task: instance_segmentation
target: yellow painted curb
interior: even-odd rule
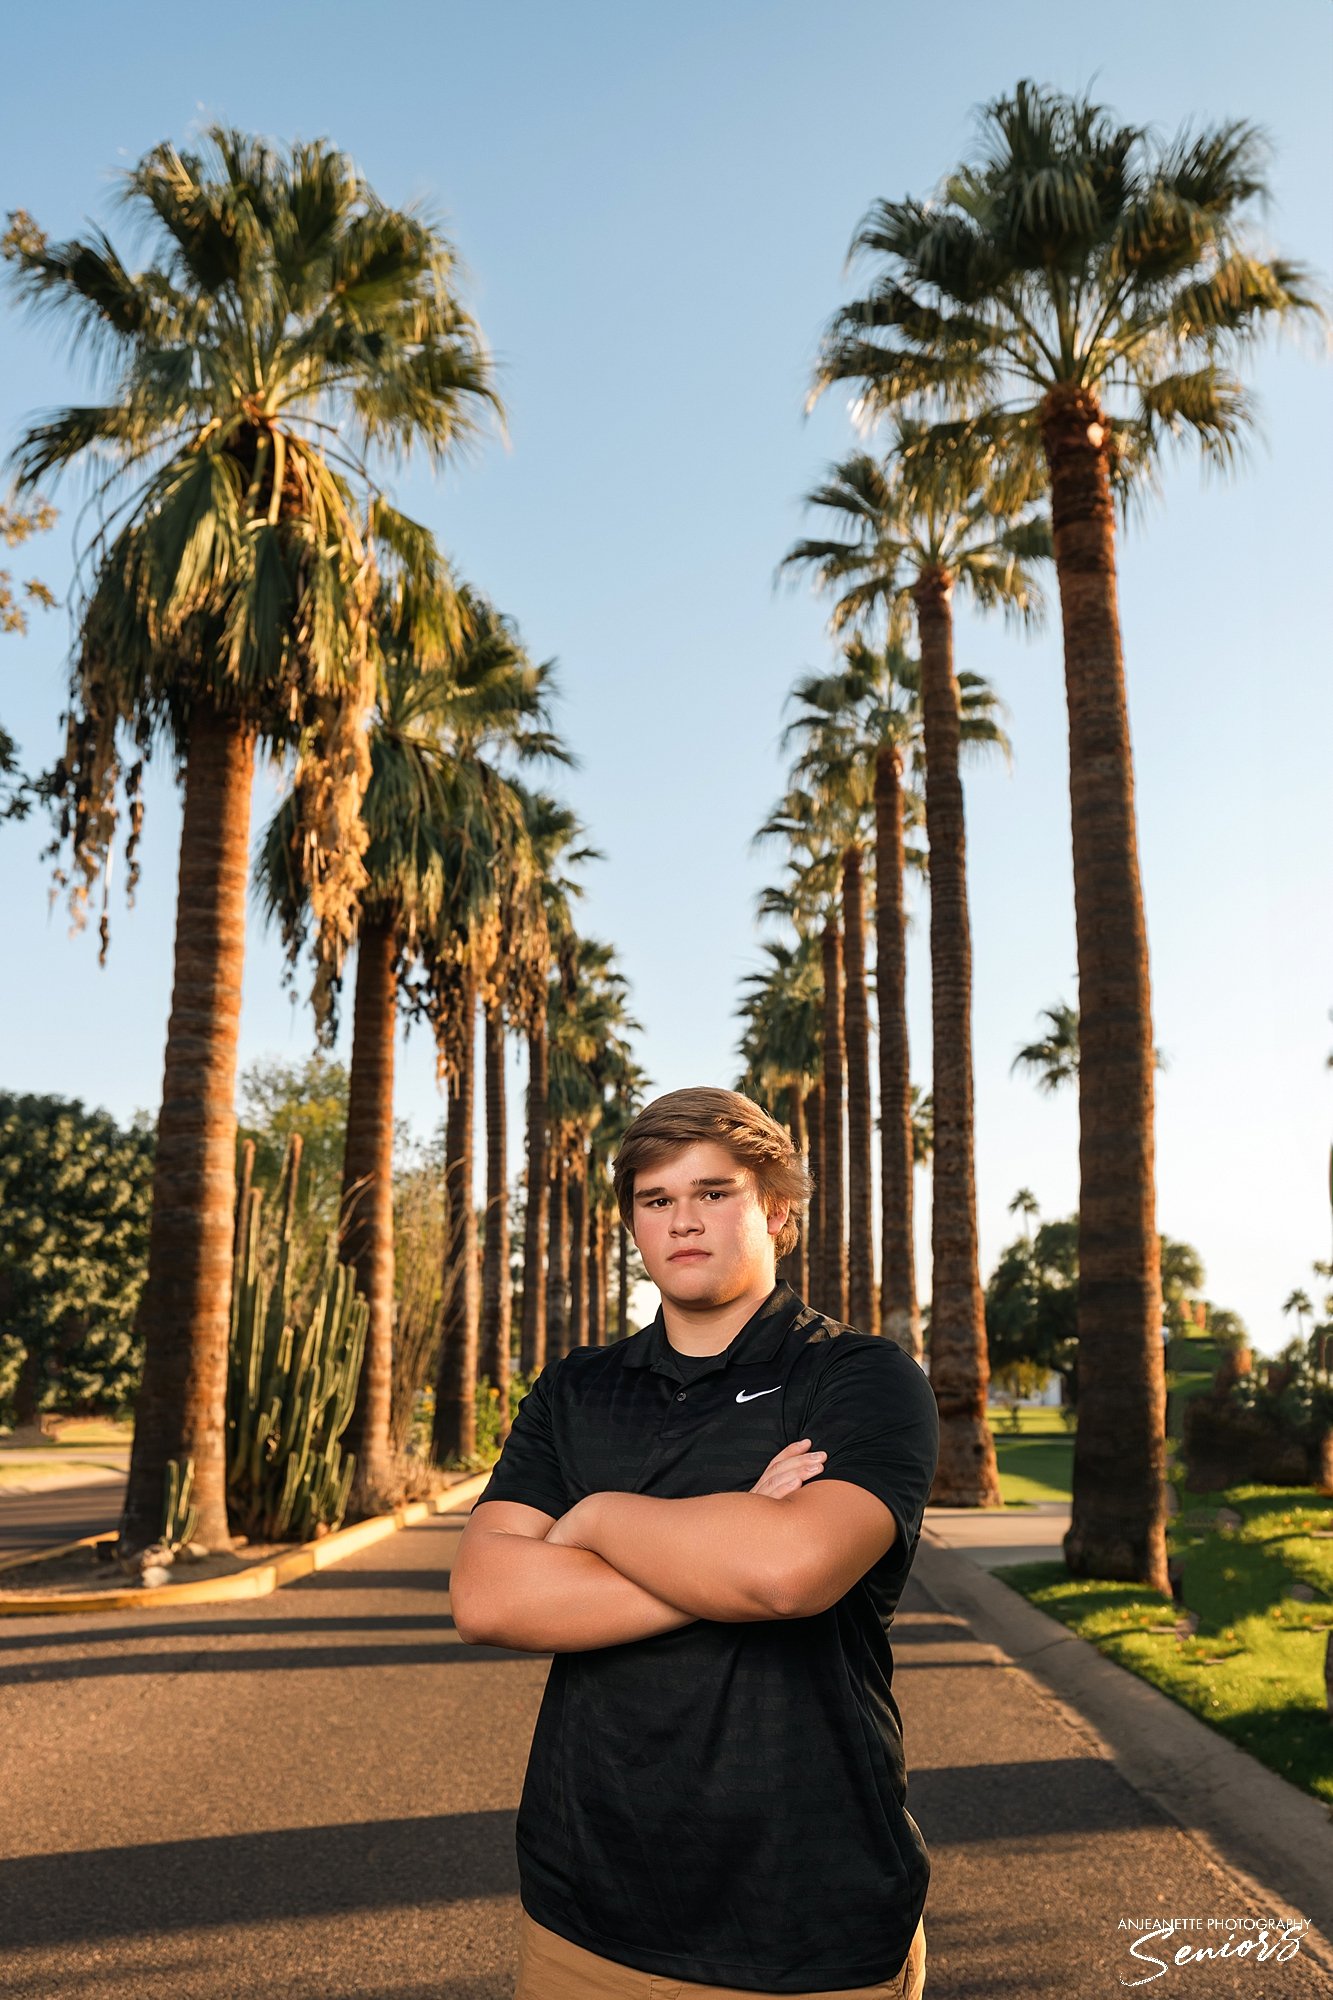
[[[112,1611],[137,1611],[174,1605],[236,1601],[266,1596],[288,1583],[325,1568],[405,1528],[434,1516],[452,1512],[476,1497],[489,1480],[491,1467],[458,1481],[432,1498],[402,1504],[388,1513],[352,1525],[232,1576],[144,1588],[44,1597],[10,1598],[0,1602],[0,1618]],[[46,1560],[52,1555],[104,1539],[98,1535],[20,1560]]]

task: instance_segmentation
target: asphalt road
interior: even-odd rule
[[[8,1493],[0,1486],[0,1558],[59,1545],[118,1528],[125,1483],[122,1476],[111,1475],[93,1482],[25,1493]]]
[[[259,1602],[124,1617],[0,1620],[0,2000],[511,2000],[519,1919],[512,1822],[548,1659],[460,1646],[448,1618],[448,1565],[460,1523],[440,1517]],[[1261,1917],[1220,1870],[1031,1685],[975,1641],[963,1621],[935,1609],[913,1579],[896,1623],[896,1683],[911,1770],[909,1803],[933,1853],[926,1994],[933,2000],[1108,2000],[1156,1968],[1130,1957],[1122,1919]],[[1300,1955],[1286,1963],[1212,1962],[1171,1968],[1149,1987],[1164,2000],[1300,2000],[1333,1993],[1329,1977]]]

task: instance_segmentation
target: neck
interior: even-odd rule
[[[687,1355],[700,1356],[717,1353],[727,1346],[772,1293],[776,1281],[772,1273],[758,1277],[745,1293],[722,1304],[710,1302],[678,1302],[662,1296],[663,1323],[670,1344]]]

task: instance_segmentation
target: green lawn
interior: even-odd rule
[[[1292,1783],[1333,1805],[1333,1726],[1325,1705],[1324,1659],[1333,1623],[1333,1499],[1308,1489],[1240,1486],[1210,1495],[1181,1494],[1182,1510],[1170,1523],[1169,1548],[1183,1557],[1183,1608],[1139,1585],[1070,1580],[1061,1561],[1007,1566],[993,1573],[1122,1665],[1165,1692]],[[1221,1506],[1241,1516],[1239,1528],[1216,1524],[1213,1517]],[[1290,1595],[1292,1584],[1309,1586],[1316,1595],[1307,1603]],[[1191,1635],[1182,1627],[1182,1610],[1197,1615],[1197,1631]]]
[[[1070,1500],[1072,1476],[1073,1430],[1067,1427],[1056,1408],[1021,1408],[1014,1412],[991,1409],[989,1415],[1002,1491],[1006,1506],[1037,1501]]]

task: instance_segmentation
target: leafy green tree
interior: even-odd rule
[[[160,144],[122,178],[126,205],[149,235],[152,261],[136,271],[104,235],[53,245],[29,217],[17,217],[4,243],[21,293],[107,363],[109,397],[29,428],[14,457],[23,495],[78,461],[102,466],[70,691],[67,747],[51,781],[62,834],[71,844],[75,912],[101,878],[106,949],[106,869],[123,777],[130,818],[128,887],[133,888],[144,756],[165,740],[185,781],[174,978],[158,1136],[150,1272],[143,1310],[146,1354],[121,1539],[132,1550],[157,1535],[168,1464],[192,1459],[200,1542],[226,1549],[225,1391],[234,1217],[235,1092],[252,782],[258,746],[293,758],[325,982],[339,969],[365,872],[361,800],[370,771],[364,722],[376,688],[375,594],[386,562],[415,575],[438,567],[430,535],[392,510],[372,483],[365,455],[418,448],[442,464],[496,399],[478,330],[459,302],[453,251],[428,214],[386,207],[347,157],[322,140],[279,150],[219,125],[197,155]]]
[[[238,1138],[256,1142],[254,1182],[276,1196],[280,1187],[286,1139],[293,1134],[301,1136],[305,1191],[298,1205],[306,1210],[314,1227],[336,1226],[337,1191],[341,1173],[348,1086],[347,1066],[321,1049],[298,1062],[270,1056],[257,1059],[245,1066],[240,1078]]]
[[[836,313],[823,345],[813,395],[840,381],[855,382],[862,414],[940,418],[946,438],[983,440],[1004,464],[1040,465],[1047,474],[1064,635],[1080,1012],[1083,1417],[1077,1439],[1066,1563],[1074,1575],[1141,1581],[1166,1591],[1164,1398],[1155,1213],[1154,1091],[1150,988],[1116,575],[1114,504],[1152,483],[1169,444],[1186,436],[1223,469],[1235,461],[1250,411],[1237,366],[1266,330],[1318,313],[1308,273],[1289,260],[1260,253],[1248,228],[1251,209],[1267,195],[1265,145],[1256,127],[1237,120],[1163,142],[1091,101],[1025,82],[985,107],[979,150],[930,198],[875,202],[852,242],[878,261],[870,289]]]
[[[131,1405],[142,1365],[142,1342],[134,1325],[147,1270],[154,1141],[145,1122],[124,1129],[104,1110],[87,1110],[79,1099],[0,1092],[0,1410],[14,1423],[29,1424],[49,1408],[122,1411]]]
[[[985,1315],[989,1358],[992,1374],[1024,1362],[1053,1372],[1061,1378],[1066,1404],[1077,1402],[1077,1314],[1078,1232],[1077,1217],[1040,1224],[1029,1241],[1026,1236],[1009,1245],[1001,1254],[985,1291]]]

